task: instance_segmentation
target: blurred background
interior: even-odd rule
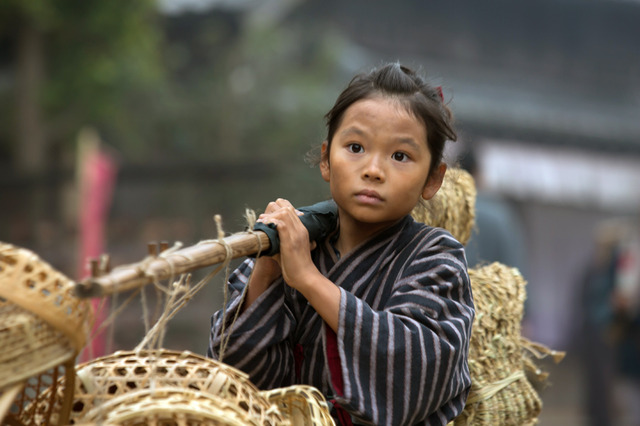
[[[387,61],[398,61],[418,69],[442,88],[456,119],[459,138],[446,155],[449,162],[473,171],[478,187],[478,227],[468,247],[470,266],[496,260],[519,268],[529,283],[523,332],[528,338],[568,353],[562,364],[545,366],[550,372],[550,386],[540,391],[545,403],[540,424],[640,424],[640,414],[631,411],[640,399],[640,341],[638,305],[640,281],[640,7],[639,1],[577,0],[424,2],[415,0],[392,2],[317,0],[83,0],[3,0],[0,4],[0,240],[30,249],[74,280],[87,276],[86,258],[108,252],[114,266],[145,258],[149,241],[190,244],[218,236],[213,216],[220,213],[226,233],[242,231],[246,207],[260,212],[270,200],[281,196],[302,207],[330,196],[318,170],[305,162],[305,155],[325,138],[323,117],[353,75]],[[205,354],[210,314],[221,306],[223,274],[216,277],[170,324],[163,346]],[[141,300],[133,300],[118,316],[112,332],[92,355],[135,347],[144,334]]]

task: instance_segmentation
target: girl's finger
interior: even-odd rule
[[[281,207],[286,208],[293,208],[293,205],[287,200],[282,198],[278,198],[276,201],[276,204]]]

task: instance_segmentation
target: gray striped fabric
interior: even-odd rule
[[[333,389],[326,355],[324,322],[299,292],[289,287],[279,278],[224,334],[232,333],[222,361],[246,372],[259,388],[267,389],[301,383],[315,386],[329,399],[334,399],[349,412],[356,423],[380,425],[445,425],[463,410],[471,382],[467,362],[468,349],[474,310],[471,289],[462,245],[445,230],[425,226],[408,216],[339,260],[328,240],[313,252],[313,259],[320,271],[341,289],[341,308],[337,338],[344,389],[343,395],[336,395]],[[239,296],[252,270],[253,261],[249,258],[230,276],[229,285],[233,293],[228,305],[226,322],[230,321],[238,306]],[[223,311],[213,314],[208,356],[218,358]],[[304,355],[299,378],[296,373],[294,352],[297,348]]]

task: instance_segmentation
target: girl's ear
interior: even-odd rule
[[[432,198],[437,192],[441,186],[448,166],[444,163],[440,163],[434,172],[430,174],[423,190],[422,197],[423,199],[428,200]]]
[[[322,177],[326,182],[330,182],[330,177],[329,154],[329,150],[328,141],[323,141],[321,148],[321,157],[319,166],[321,173]]]

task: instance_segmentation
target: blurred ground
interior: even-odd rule
[[[607,426],[594,422],[590,422],[586,412],[585,397],[585,384],[583,368],[577,353],[569,351],[563,361],[556,365],[550,362],[544,364],[544,370],[550,373],[549,377],[548,386],[539,393],[543,401],[543,406],[538,425],[543,426]],[[613,392],[619,397],[614,399],[613,418],[609,419],[608,425],[615,426],[640,426],[640,418],[634,417],[622,404],[619,392],[624,392],[618,383],[617,389]],[[634,404],[640,404],[640,399]],[[604,397],[604,389],[601,396]],[[630,394],[626,393],[626,399]],[[632,397],[630,403],[634,402]]]
[[[559,426],[588,425],[587,420],[583,412],[582,401],[582,391],[583,387],[580,378],[580,371],[581,365],[576,358],[575,354],[568,352],[564,360],[557,364],[549,363],[545,363],[544,369],[550,373],[548,386],[539,393],[543,401],[543,407],[539,422],[539,426]]]

